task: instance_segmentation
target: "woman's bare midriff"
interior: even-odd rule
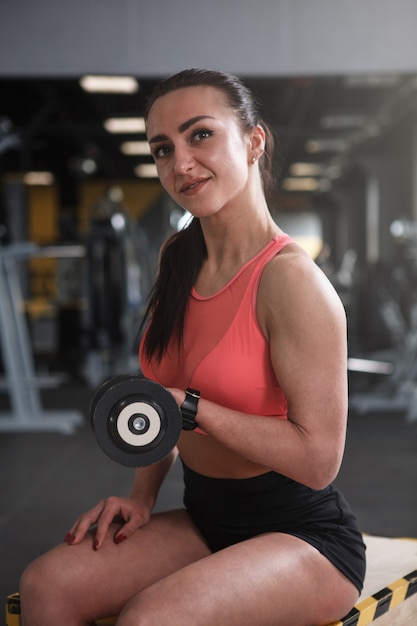
[[[178,448],[183,461],[190,469],[203,475],[215,478],[248,478],[268,472],[270,468],[254,463],[240,456],[223,446],[213,438],[206,435],[194,432],[182,432],[180,439],[178,443]]]

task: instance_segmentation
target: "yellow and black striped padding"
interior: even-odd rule
[[[6,602],[6,626],[20,626],[20,597],[19,593],[15,593],[8,596]],[[96,626],[114,625],[116,623],[117,617],[110,617],[101,619],[96,622]]]
[[[417,592],[417,569],[409,574],[382,589],[376,593],[360,601],[343,620],[335,622],[328,626],[367,626],[410,597]]]

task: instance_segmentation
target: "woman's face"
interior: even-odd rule
[[[177,203],[198,217],[207,217],[215,214],[224,206],[239,200],[245,191],[248,180],[249,163],[252,157],[251,146],[251,133],[243,133],[234,113],[230,109],[222,92],[214,87],[201,86],[182,88],[169,93],[156,100],[149,113],[147,124],[147,136],[162,185]]]

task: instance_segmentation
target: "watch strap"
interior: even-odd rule
[[[183,424],[182,428],[185,430],[194,430],[197,426],[196,417],[198,409],[198,402],[200,398],[200,392],[196,390],[191,388],[187,388],[185,392],[186,396],[185,399],[180,408]]]

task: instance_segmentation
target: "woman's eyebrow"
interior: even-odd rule
[[[204,119],[215,119],[211,116],[205,115],[200,115],[189,119],[181,124],[178,129],[180,133],[184,132],[194,124]],[[169,138],[165,135],[161,134],[153,137],[148,140],[149,144],[156,143],[162,141],[167,141]]]
[[[199,115],[201,116],[196,116],[186,121],[182,124],[179,127],[179,132],[182,133],[184,132],[194,124],[199,121],[203,119],[215,119],[211,116],[205,115]]]

